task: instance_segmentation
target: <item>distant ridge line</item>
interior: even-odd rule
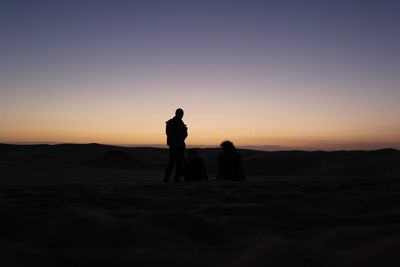
[[[31,143],[26,142],[22,143],[0,143],[0,147],[20,147],[18,148],[27,147],[62,147],[71,146],[80,147],[90,146],[107,147],[115,149],[121,148],[125,149],[134,148],[138,148],[161,149],[165,149],[169,148],[165,145],[156,145],[158,144],[150,145],[118,145],[95,143],[49,143],[33,142]],[[335,150],[315,149],[302,149],[279,147],[282,149],[274,150],[270,150],[257,146],[238,146],[238,150],[244,150],[266,152],[334,152],[396,152],[400,152],[400,150],[398,149],[387,147],[389,148],[371,149],[339,149]],[[219,149],[219,146],[193,145],[188,145],[187,148],[210,149]]]

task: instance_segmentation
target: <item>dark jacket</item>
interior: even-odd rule
[[[166,122],[167,145],[171,147],[176,146],[184,146],[185,144],[185,140],[188,135],[186,126],[180,118],[174,117]]]
[[[219,155],[218,160],[219,167],[218,176],[219,179],[234,180],[236,181],[245,180],[245,175],[243,170],[241,158],[240,154],[234,152],[232,153],[228,153],[224,152]]]
[[[190,159],[186,159],[183,165],[183,173],[185,181],[189,182],[193,181],[197,181],[208,180],[208,178],[203,159],[197,156],[197,157]]]

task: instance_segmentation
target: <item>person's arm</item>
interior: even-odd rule
[[[184,125],[184,129],[183,134],[184,139],[186,139],[188,135],[188,130],[186,125]]]
[[[165,132],[167,136],[171,135],[171,127],[172,127],[169,121],[167,122],[166,123],[166,127]]]

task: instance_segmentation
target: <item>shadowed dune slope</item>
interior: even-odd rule
[[[285,151],[271,152],[251,150],[238,150],[242,154],[245,170],[248,175],[277,176],[322,175],[342,175],[359,176],[390,175],[399,173],[400,167],[400,151],[392,149],[373,151],[340,151],[330,152],[316,151],[312,152],[298,151]],[[122,147],[94,144],[79,145],[75,144],[47,145],[12,145],[0,144],[0,166],[55,166],[73,167],[77,165],[116,168],[147,169],[153,169],[162,170],[167,160],[168,154],[167,149],[144,147]],[[199,154],[204,158],[208,172],[215,173],[217,169],[217,156],[220,149],[199,149]]]

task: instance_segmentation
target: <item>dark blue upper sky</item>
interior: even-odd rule
[[[76,56],[115,52],[115,59],[124,58],[124,51],[153,58],[174,56],[170,52],[176,50],[178,61],[182,52],[184,57],[191,53],[206,53],[210,58],[230,56],[242,60],[241,56],[251,60],[284,60],[292,57],[316,58],[334,60],[336,56],[354,58],[356,62],[366,57],[377,61],[377,65],[382,62],[390,69],[397,64],[399,57],[397,50],[400,40],[398,28],[400,20],[398,15],[400,4],[394,1],[153,1],[2,1],[0,16],[2,43],[2,56],[11,61],[45,56],[47,58],[68,58],[68,52]]]

